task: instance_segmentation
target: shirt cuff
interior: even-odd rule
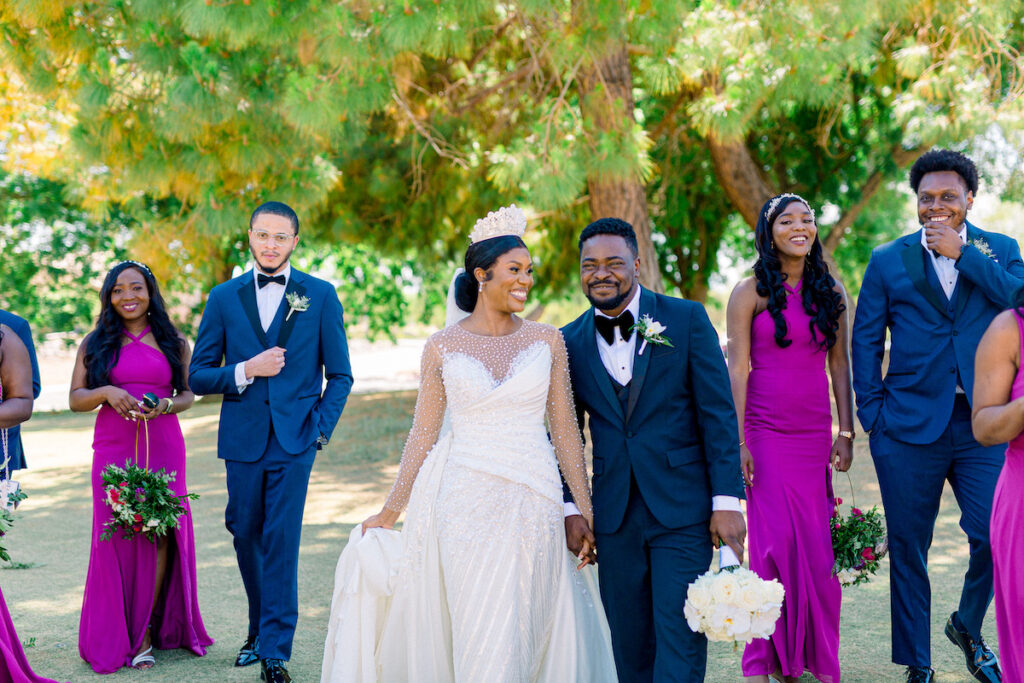
[[[737,497],[725,495],[712,495],[712,511],[729,511],[742,512],[739,500]]]
[[[234,376],[236,386],[239,394],[243,393],[246,387],[253,382],[253,378],[247,378],[245,373],[244,362],[240,362],[235,365]]]
[[[563,502],[564,510],[564,517],[567,517],[582,514],[574,502]]]

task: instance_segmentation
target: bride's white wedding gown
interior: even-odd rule
[[[516,682],[615,682],[608,626],[599,599],[593,567],[577,572],[574,557],[566,550],[560,470],[584,516],[593,519],[582,446],[569,381],[566,351],[560,332],[551,326],[525,321],[517,331],[504,337],[478,336],[455,324],[431,337],[424,350],[414,422],[386,508],[399,512],[409,504],[402,533],[374,528],[362,539],[357,525],[339,560],[321,681]]]

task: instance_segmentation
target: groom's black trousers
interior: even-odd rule
[[[611,629],[613,650],[618,678],[621,683],[701,683],[705,678],[707,642],[705,636],[691,631],[682,613],[688,585],[709,568],[713,553],[707,522],[674,529],[666,528],[652,515],[633,479],[623,523],[615,533],[595,535],[600,556],[599,575],[600,591]]]

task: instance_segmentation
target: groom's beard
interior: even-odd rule
[[[604,299],[597,299],[590,294],[589,287],[585,295],[589,302],[597,309],[603,311],[614,310],[630,298],[633,291],[632,284],[625,292],[621,292],[613,297]]]
[[[290,249],[276,267],[272,267],[269,265],[264,263],[257,254],[255,250],[250,243],[250,252],[255,263],[264,274],[273,275],[284,268],[287,264],[294,249],[295,248]]]

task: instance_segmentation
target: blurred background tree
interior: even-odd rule
[[[124,235],[126,252],[151,263],[188,314],[199,312],[205,292],[247,261],[245,230],[251,208],[270,198],[290,203],[302,218],[303,261],[333,274],[351,318],[365,320],[370,333],[391,333],[409,314],[409,294],[426,291],[435,302],[475,218],[512,201],[529,211],[541,301],[556,298],[575,288],[577,230],[597,216],[615,214],[630,220],[640,232],[644,284],[703,301],[715,273],[752,253],[749,231],[764,200],[778,191],[797,191],[822,210],[822,240],[854,292],[871,247],[905,230],[904,172],[912,159],[935,144],[974,152],[983,171],[998,165],[1006,172],[985,188],[1013,194],[1020,186],[1023,7],[1011,0],[863,0],[699,3],[668,0],[367,1],[287,0],[54,0],[46,3],[0,0],[0,49],[8,75],[0,77],[0,120],[5,168],[57,183],[76,210]]]

